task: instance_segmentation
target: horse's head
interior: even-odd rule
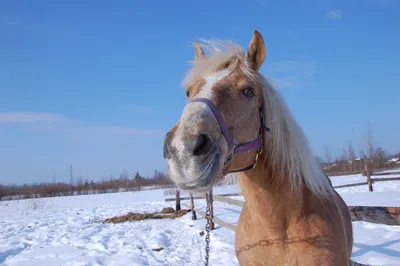
[[[195,59],[192,67],[184,81],[188,102],[183,111],[180,120],[167,134],[164,141],[164,157],[167,161],[170,177],[182,190],[191,191],[208,191],[220,179],[229,172],[242,171],[253,168],[262,149],[262,136],[265,129],[263,117],[263,99],[262,82],[258,70],[263,63],[266,55],[266,49],[262,36],[255,30],[247,52],[243,52],[238,46],[231,44],[227,51],[221,52],[214,47],[212,55],[206,55],[199,44],[195,42]]]

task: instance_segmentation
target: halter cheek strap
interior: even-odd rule
[[[205,98],[197,98],[192,100],[192,102],[200,102],[204,103],[211,109],[219,124],[223,135],[227,143],[228,147],[229,154],[225,160],[224,165],[224,170],[226,170],[235,154],[249,151],[257,148],[257,153],[252,165],[244,167],[240,169],[236,170],[232,170],[226,173],[230,173],[246,171],[255,168],[257,163],[259,154],[262,152],[262,136],[264,131],[270,132],[270,128],[266,127],[264,122],[263,111],[263,107],[261,103],[259,109],[260,124],[259,135],[255,140],[242,144],[236,144],[233,139],[229,131],[228,127],[217,108],[213,102]]]

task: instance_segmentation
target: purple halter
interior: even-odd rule
[[[245,171],[255,168],[259,155],[262,151],[262,135],[264,131],[270,132],[270,128],[266,127],[264,123],[263,110],[262,104],[259,108],[260,124],[260,128],[258,137],[254,140],[243,144],[235,144],[226,124],[217,108],[213,102],[205,98],[197,98],[192,100],[192,102],[201,102],[206,104],[211,109],[219,124],[222,132],[227,142],[228,146],[228,150],[230,153],[226,159],[224,163],[224,170],[232,159],[235,154],[249,151],[253,149],[257,149],[257,153],[252,165],[243,168],[238,170],[233,170],[226,173],[231,173]]]

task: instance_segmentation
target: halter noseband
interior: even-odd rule
[[[234,155],[243,152],[249,151],[253,149],[257,149],[257,153],[254,160],[253,164],[237,170],[231,170],[225,174],[245,171],[255,168],[257,163],[259,154],[261,154],[262,150],[262,135],[264,131],[270,132],[270,128],[266,127],[264,121],[263,112],[263,108],[262,103],[259,108],[260,126],[258,138],[254,140],[243,144],[235,144],[231,135],[226,124],[216,106],[213,102],[205,98],[196,98],[190,102],[200,102],[204,103],[211,109],[219,124],[222,132],[228,145],[229,154],[225,160],[224,165],[224,170],[227,168],[228,164],[232,159]]]

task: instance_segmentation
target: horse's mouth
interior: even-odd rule
[[[185,183],[177,183],[177,186],[182,190],[189,192],[207,192],[211,189],[219,171],[220,153],[217,151],[209,155],[210,159],[206,165],[203,172],[196,180]]]

